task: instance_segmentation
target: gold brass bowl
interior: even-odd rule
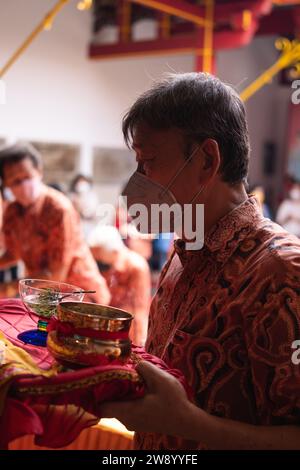
[[[62,302],[57,309],[57,318],[63,322],[71,322],[75,328],[91,328],[100,331],[108,331],[112,332],[125,331],[123,332],[129,331],[133,317],[131,314],[123,310],[108,306],[107,306],[85,302]]]
[[[105,365],[116,362],[124,364],[129,359],[131,352],[131,344],[128,334],[133,318],[132,314],[113,307],[83,302],[64,302],[58,305],[56,317],[57,323],[52,330],[48,333],[47,346],[49,351],[56,360],[70,367],[95,366],[100,364]]]
[[[58,336],[56,332],[54,330],[48,334],[47,343],[47,348],[54,358],[59,362],[70,367],[74,366],[94,366],[102,364],[104,365],[111,364],[117,360],[120,363],[125,364],[129,359],[131,352],[131,344],[129,340],[117,341],[103,341],[82,337],[66,337]]]

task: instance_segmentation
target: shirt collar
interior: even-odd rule
[[[200,250],[191,250],[189,251],[185,249],[185,242],[181,239],[175,240],[174,244],[174,248],[180,259],[182,264],[186,264],[188,260],[197,256],[201,256],[204,251],[209,252],[220,262],[224,262],[228,259],[238,246],[249,234],[253,229],[254,224],[261,220],[263,216],[259,203],[254,197],[250,197],[219,220],[208,232],[205,236],[204,247]]]

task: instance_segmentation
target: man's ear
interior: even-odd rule
[[[217,172],[218,172],[221,165],[221,159],[219,147],[218,143],[213,139],[207,139],[202,143],[201,148],[204,154],[204,165],[203,170],[210,170],[214,176]]]

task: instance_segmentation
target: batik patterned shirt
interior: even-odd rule
[[[250,198],[219,221],[206,235],[204,246],[200,251],[187,251],[182,240],[176,240],[174,254],[162,273],[157,293],[151,306],[149,332],[146,349],[166,362],[170,368],[176,368],[182,371],[193,390],[195,404],[211,415],[257,425],[300,424],[300,366],[292,362],[292,343],[300,338],[300,241],[269,220],[264,218],[255,199]],[[197,449],[206,448],[205,444],[157,434],[139,434],[136,438],[136,448],[153,449]]]

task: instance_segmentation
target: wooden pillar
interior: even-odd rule
[[[159,26],[159,38],[162,39],[168,39],[170,36],[171,24],[171,20],[170,15],[166,14],[168,13],[158,12],[157,17],[158,22]]]
[[[131,4],[129,1],[125,0],[119,0],[118,10],[118,14],[119,36],[119,41],[123,43],[125,42],[129,42],[131,35]]]
[[[206,23],[204,29],[203,57],[203,71],[205,72],[212,73],[213,69],[213,56],[214,52],[213,47],[214,23],[214,0],[205,0],[205,17]]]

